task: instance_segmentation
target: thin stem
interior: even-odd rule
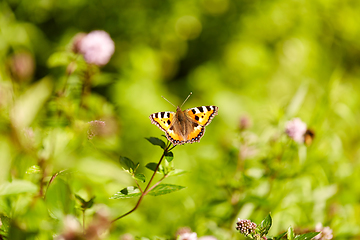
[[[135,179],[134,179],[136,184],[139,189],[142,194],[143,192],[137,180]]]
[[[85,210],[83,210],[83,234],[85,234]]]
[[[46,195],[48,191],[50,185],[57,176],[61,173],[67,170],[62,170],[58,172],[57,172],[53,175],[52,176],[49,182],[48,183],[45,194],[44,195],[44,201],[46,199]]]
[[[142,193],[138,201],[133,209],[132,209],[128,212],[114,219],[111,223],[113,223],[118,220],[128,215],[133,212],[137,209],[141,202],[144,197],[151,189],[149,189],[152,182],[158,170],[161,163],[164,158],[166,153],[168,152],[171,145],[170,143],[164,150],[164,151],[155,169],[153,174],[146,187]]]
[[[156,186],[157,186],[167,177],[169,176],[167,175],[165,175],[165,176],[160,179],[160,180],[147,190],[146,194],[153,190]]]

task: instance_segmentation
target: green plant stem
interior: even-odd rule
[[[171,142],[164,150],[164,151],[155,169],[153,174],[146,187],[142,193],[139,199],[134,208],[129,211],[126,213],[114,219],[111,223],[113,223],[118,220],[128,215],[136,210],[139,206],[142,200],[149,191],[154,188],[149,189],[152,182],[159,168],[161,163],[164,158],[166,153],[168,152],[171,145]],[[165,177],[161,179],[162,181]]]

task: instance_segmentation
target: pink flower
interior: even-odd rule
[[[75,239],[82,234],[81,226],[80,224],[75,217],[71,215],[66,215],[68,216],[65,216],[63,224],[64,225],[63,230],[61,235],[56,238],[56,240],[68,240]]]
[[[191,233],[186,233],[182,234],[177,237],[177,240],[197,240],[197,233],[193,232]]]
[[[307,125],[298,118],[294,118],[286,123],[286,127],[285,131],[287,135],[295,141],[299,143],[303,143],[304,141],[304,135],[307,129]]]
[[[321,232],[318,235],[313,238],[313,239],[318,240],[329,240],[333,239],[332,229],[329,227],[322,227],[324,226],[320,223],[318,223],[315,228],[316,233],[317,232]]]
[[[94,64],[100,66],[106,65],[109,61],[115,50],[115,46],[113,41],[108,33],[104,31],[100,30],[96,30],[91,32],[85,36],[79,38],[78,46],[79,52],[83,55],[86,62],[90,64]]]
[[[94,137],[98,135],[103,136],[106,131],[106,123],[103,121],[98,120],[94,120],[94,121],[89,122],[89,128],[87,133],[88,135],[88,139],[92,139]]]

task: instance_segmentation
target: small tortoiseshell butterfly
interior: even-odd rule
[[[181,107],[191,95],[191,92],[182,105],[177,107],[176,112],[160,112],[154,113],[149,116],[151,123],[156,125],[163,131],[164,131],[168,140],[172,142],[173,145],[181,145],[187,143],[199,142],[205,131],[205,126],[207,126],[218,113],[218,107],[214,106],[203,106],[187,109],[182,112]]]

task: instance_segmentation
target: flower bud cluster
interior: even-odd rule
[[[236,229],[246,236],[254,232],[257,226],[254,222],[251,221],[246,219],[240,219],[239,217],[237,224],[236,222],[237,226]]]

